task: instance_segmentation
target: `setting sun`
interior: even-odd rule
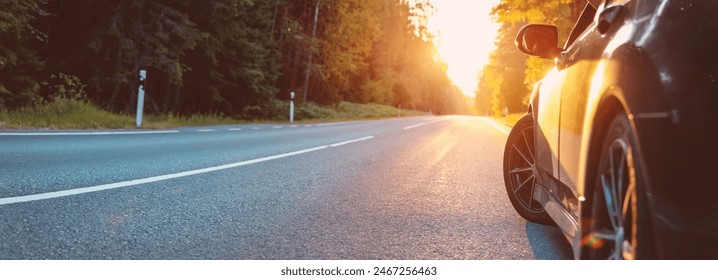
[[[499,0],[466,1],[438,0],[430,1],[436,9],[436,13],[429,18],[429,29],[435,36],[435,42],[442,60],[448,64],[448,75],[457,86],[468,96],[474,96],[474,92],[477,85],[477,76],[480,70],[488,63],[489,55],[495,48],[494,42],[497,35],[499,24],[494,22],[490,14],[492,8],[498,4]]]

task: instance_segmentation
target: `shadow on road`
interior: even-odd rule
[[[525,227],[529,242],[533,250],[536,259],[541,260],[556,260],[573,259],[573,255],[571,247],[563,235],[557,227],[553,226],[549,226],[527,222]]]

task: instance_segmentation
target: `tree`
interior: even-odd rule
[[[529,57],[517,51],[513,41],[520,27],[528,23],[540,23],[558,25],[560,38],[567,38],[573,25],[582,7],[586,4],[586,0],[564,0],[554,1],[532,0],[502,0],[498,6],[494,7],[492,12],[502,24],[497,41],[497,48],[492,54],[489,64],[482,71],[477,89],[476,108],[481,112],[486,112],[490,107],[493,114],[502,114],[505,107],[512,113],[524,111],[527,98],[535,83],[546,74],[554,64],[550,61],[534,57]]]
[[[204,111],[217,111],[242,116],[246,113],[256,118],[256,114],[267,111],[260,108],[268,105],[278,91],[275,84],[280,72],[279,51],[271,33],[275,3],[268,1],[226,0],[216,0],[212,1],[193,1],[187,12],[192,20],[197,23],[200,30],[209,33],[196,48],[190,52],[187,62],[190,67],[188,97],[184,99],[183,108],[197,107],[189,112]],[[256,108],[251,113],[243,109],[248,107]]]
[[[45,35],[31,24],[42,12],[40,8],[42,2],[38,0],[0,0],[0,6],[3,10],[0,14],[0,108],[17,108],[37,100],[37,93],[39,89],[38,76],[41,68],[44,64],[35,51],[43,41]]]
[[[51,77],[64,77],[83,90],[91,101],[115,112],[134,112],[139,69],[148,69],[146,107],[149,112],[173,114],[222,114],[248,118],[269,118],[275,116],[280,106],[276,98],[287,99],[290,92],[303,87],[307,68],[312,73],[310,101],[332,105],[342,101],[383,103],[438,112],[453,112],[461,102],[446,75],[446,65],[436,60],[434,47],[424,25],[431,7],[428,0],[414,1],[415,5],[403,0],[368,1],[358,0],[321,0],[316,39],[312,40],[314,17],[318,2],[314,0],[72,0],[0,0],[8,14],[0,12],[0,74],[0,106],[18,106],[38,99],[38,82],[59,80]],[[307,67],[307,57],[310,52],[315,56],[314,66]]]
[[[310,98],[327,103],[334,103],[341,100],[365,101],[358,89],[366,80],[365,76],[368,70],[368,61],[374,44],[380,34],[379,20],[377,16],[380,6],[380,2],[359,0],[327,0],[324,16],[320,22],[319,50],[316,68],[317,78],[321,80],[322,87],[313,87],[317,94]]]
[[[187,66],[183,62],[186,52],[196,46],[198,41],[206,34],[199,31],[186,15],[161,1],[145,0],[79,0],[75,1],[51,1],[47,8],[56,18],[51,22],[46,54],[54,69],[70,72],[88,83],[88,90],[91,98],[96,102],[116,111],[128,111],[133,109],[134,93],[137,86],[137,74],[140,69],[148,69],[148,100],[156,108],[161,107],[163,112],[174,106],[182,87]],[[187,1],[168,3],[172,5],[181,5]]]

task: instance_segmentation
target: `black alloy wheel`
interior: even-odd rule
[[[636,153],[635,137],[626,113],[621,112],[614,117],[605,135],[595,175],[590,206],[590,215],[586,224],[588,228],[582,239],[584,258],[616,260],[625,259],[652,258],[652,236],[649,231],[650,221],[646,205],[645,182],[639,168]]]
[[[536,181],[536,164],[534,144],[534,137],[533,120],[531,115],[526,115],[519,120],[512,129],[508,137],[504,152],[503,170],[506,189],[511,203],[520,216],[531,222],[546,224],[553,224],[553,222],[540,203],[534,200],[534,189]]]

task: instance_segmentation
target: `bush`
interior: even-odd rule
[[[56,74],[52,74],[48,80],[42,83],[42,94],[46,101],[52,101],[58,98],[69,100],[86,100],[87,98],[85,90],[86,86],[77,76],[61,73]]]

